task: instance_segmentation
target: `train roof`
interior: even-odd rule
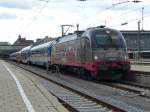
[[[20,51],[25,51],[30,49],[32,46],[32,45],[25,47]]]
[[[115,31],[119,32],[121,31],[107,27],[103,26],[98,26],[96,27],[91,27],[86,30],[87,31],[100,30],[104,31],[103,30]]]
[[[59,37],[56,39],[57,43],[61,43],[69,41],[74,40],[81,36],[85,31],[75,31],[74,33],[70,33],[67,35],[60,37]]]
[[[68,41],[74,40],[78,37],[77,36],[76,34],[70,34],[72,35],[67,35],[60,38],[59,39],[58,43],[62,43]]]
[[[61,43],[73,40],[78,39],[76,38],[81,37],[82,34],[87,31],[88,32],[96,30],[102,30],[103,31],[104,30],[115,31],[119,33],[121,31],[119,31],[115,29],[108,28],[108,27],[99,26],[97,27],[93,27],[89,28],[84,31],[75,31],[74,33],[70,33],[67,35],[60,37],[56,38],[57,43]]]
[[[21,51],[16,51],[18,52],[14,52],[9,55],[11,56],[21,54]]]
[[[36,45],[38,46],[31,47],[31,50],[34,50],[46,48],[50,47],[55,41],[53,40],[54,41],[45,42],[47,43]]]

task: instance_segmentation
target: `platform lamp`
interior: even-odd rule
[[[141,33],[140,29],[140,25],[141,21],[139,19],[138,24],[138,59],[140,59],[140,55],[141,47],[141,43],[140,40],[141,42],[140,37],[140,33]]]

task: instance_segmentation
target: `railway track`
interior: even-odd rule
[[[133,83],[131,83],[123,81],[118,81],[120,82],[108,82],[110,83],[107,82],[99,83],[102,84],[115,88],[127,91],[135,93],[137,95],[148,98],[150,99],[150,88],[148,87],[147,87]]]
[[[141,88],[150,90],[150,86],[145,86],[141,84],[130,82],[120,80],[119,83],[120,83],[133,86]]]
[[[64,90],[60,89],[59,90],[53,89],[52,88],[50,92],[52,93],[66,105],[67,105],[67,107],[71,108],[71,111],[80,112],[80,111],[87,112],[99,112],[103,111],[103,112],[107,111],[111,112],[115,111],[120,112],[125,112],[129,110],[132,110],[129,112],[135,112],[133,111],[139,112],[135,109],[131,107],[133,106],[128,106],[132,108],[128,109],[125,107],[126,108],[122,107],[124,108],[114,105],[116,104],[111,104],[110,102],[106,102],[99,100],[99,97],[97,100],[97,97],[92,97],[91,95],[85,94],[86,92],[81,90],[81,91],[74,89],[71,88],[67,86],[61,84],[57,81],[52,80],[48,78],[43,75],[39,74],[39,73],[34,71],[34,69],[32,72],[32,70],[25,67],[25,65],[19,66],[21,64],[17,64],[17,65],[18,66],[30,72],[31,72],[37,76],[38,75],[40,77],[46,79],[44,80],[48,80],[64,88]],[[144,112],[143,109],[142,111],[138,111],[140,112]],[[16,65],[15,63],[12,64],[14,64]],[[121,105],[123,105],[122,103]],[[62,91],[59,91],[60,90]]]
[[[55,96],[70,110],[74,112],[127,112],[124,110],[107,103],[94,98],[88,95],[83,93],[83,92],[78,91],[63,85],[48,78],[41,76],[41,75],[27,69],[18,65],[18,64],[11,63],[11,64],[15,64],[14,65],[19,67],[27,71],[32,73],[37,76],[43,78],[51,83],[54,83],[49,87],[52,89],[47,90]]]

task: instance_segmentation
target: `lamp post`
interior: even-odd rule
[[[142,20],[141,21],[142,25],[142,29],[141,27],[142,31],[144,30],[143,27],[143,21],[144,23],[143,19],[144,7],[142,7]]]
[[[140,25],[141,21],[139,19],[138,24],[138,36],[137,34],[138,42],[138,59],[140,59],[140,54],[141,48],[140,35],[141,31],[140,33]]]
[[[140,25],[141,21],[140,20],[136,23],[138,23],[138,27],[137,38],[137,45],[136,43],[137,47],[138,54],[136,55],[138,55],[137,58],[140,59],[141,45],[141,39],[140,38],[141,34]],[[122,26],[129,24],[127,23],[129,22],[125,22],[120,25]]]

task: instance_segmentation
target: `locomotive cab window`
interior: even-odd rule
[[[97,47],[107,47],[111,45],[111,41],[110,36],[104,34],[100,35],[102,34],[97,34],[96,36],[95,34],[94,42],[94,46]]]
[[[103,31],[104,32],[100,31],[102,32],[98,31],[100,32],[96,31],[98,32],[94,33],[92,37],[93,37],[92,41],[93,39],[93,47],[96,48],[102,48],[106,49],[113,48],[120,49],[125,48],[124,40],[122,39],[121,35],[120,35],[117,33],[111,33],[113,32],[107,33]]]

